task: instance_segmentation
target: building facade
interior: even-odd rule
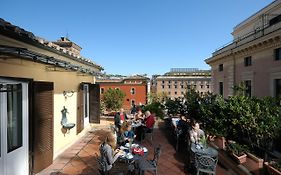
[[[15,174],[20,175],[35,174],[49,166],[56,157],[90,129],[93,122],[99,123],[99,88],[95,81],[95,76],[100,73],[103,68],[92,61],[81,56],[80,53],[81,48],[77,45],[68,39],[63,37],[56,42],[52,42],[35,36],[31,33],[0,18],[0,125],[0,174],[3,175]]]
[[[232,32],[233,38],[233,42],[215,51],[210,58],[206,59],[205,62],[211,66],[213,82],[213,89],[215,93],[223,95],[224,99],[235,94],[233,87],[243,83],[245,87],[245,94],[249,96],[255,96],[259,97],[268,96],[279,96],[281,93],[281,16],[281,1],[278,0],[273,2],[237,25]]]
[[[211,83],[211,76],[210,71],[206,70],[201,70],[194,68],[172,68],[170,72],[166,73],[163,75],[157,76],[153,76],[155,80],[152,80],[152,89],[156,89],[156,93],[165,93],[168,97],[172,99],[180,97],[183,97],[187,90],[189,89],[193,89],[203,95],[209,92],[212,92]]]
[[[125,97],[122,108],[126,110],[130,110],[133,104],[138,105],[142,104],[143,105],[147,104],[147,102],[148,84],[147,86],[148,79],[147,77],[139,76],[128,76],[130,77],[112,78],[98,78],[97,81],[100,87],[101,99],[104,92],[111,88],[112,89],[118,89],[124,92],[126,96]]]

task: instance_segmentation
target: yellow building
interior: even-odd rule
[[[151,85],[152,89],[156,89],[156,93],[162,93],[166,94],[168,98],[174,99],[179,97],[183,97],[187,90],[193,89],[201,95],[212,92],[211,85],[211,75],[209,70],[200,70],[196,68],[172,68],[170,72],[164,73],[166,74],[157,76],[153,76]]]
[[[233,87],[243,82],[245,85],[245,94],[249,96],[255,96],[259,97],[268,96],[277,96],[281,95],[281,17],[281,1],[278,0],[273,2],[237,25],[232,32],[233,37],[233,41],[227,45],[215,51],[210,58],[206,59],[206,63],[210,65],[212,69],[212,76],[214,93],[221,94],[226,98],[235,94]]]
[[[99,90],[99,86],[95,84],[95,75],[99,74],[103,68],[92,61],[81,56],[80,53],[81,47],[64,37],[55,42],[51,42],[35,36],[31,33],[0,18],[0,112],[0,175],[7,175],[15,174],[19,175],[34,174],[49,166],[56,157],[90,129],[93,122],[99,123],[100,103]]]

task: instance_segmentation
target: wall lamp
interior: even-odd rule
[[[72,90],[70,91],[63,91],[63,94],[65,98],[72,97],[74,93],[74,91]]]

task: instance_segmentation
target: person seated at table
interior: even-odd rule
[[[194,121],[191,123],[192,129],[190,131],[190,139],[191,143],[198,144],[200,143],[201,145],[200,141],[203,139],[205,139],[205,134],[203,130],[199,128],[201,127],[200,126],[198,122]]]
[[[137,121],[141,121],[145,118],[143,118],[143,114],[141,110],[139,109],[137,113],[135,115],[134,120]]]
[[[121,126],[124,121],[128,119],[127,115],[126,114],[125,112],[124,114],[124,110],[125,109],[121,108],[119,113],[118,111],[114,117],[114,121],[115,125],[119,130],[120,131]]]
[[[153,129],[155,122],[155,118],[153,117],[156,117],[149,112],[151,111],[146,111],[145,114],[144,122],[145,126],[145,128],[147,131],[151,131],[151,129]]]
[[[118,158],[118,157],[122,155],[121,151],[118,149],[116,149],[116,139],[113,133],[111,132],[109,132],[106,137],[105,141],[104,141],[102,149],[104,153],[104,155],[106,159],[106,167],[107,171],[115,171],[114,169],[118,168],[117,166],[113,166],[113,165],[116,161]]]
[[[145,133],[149,133],[152,132],[155,122],[154,115],[151,114],[150,111],[146,111],[145,114],[144,122],[140,127],[136,128],[137,136],[138,140],[141,140],[145,138]]]
[[[136,136],[132,130],[132,123],[130,122],[125,122],[122,124],[121,131],[121,141],[120,139],[121,145],[126,145],[124,144],[131,142],[131,144]]]

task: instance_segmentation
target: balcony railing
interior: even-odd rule
[[[239,46],[243,45],[250,42],[262,37],[276,31],[281,29],[281,22],[278,23],[270,26],[268,26],[260,30],[253,31],[232,41],[217,49],[216,50],[212,55],[215,56],[221,54]]]

